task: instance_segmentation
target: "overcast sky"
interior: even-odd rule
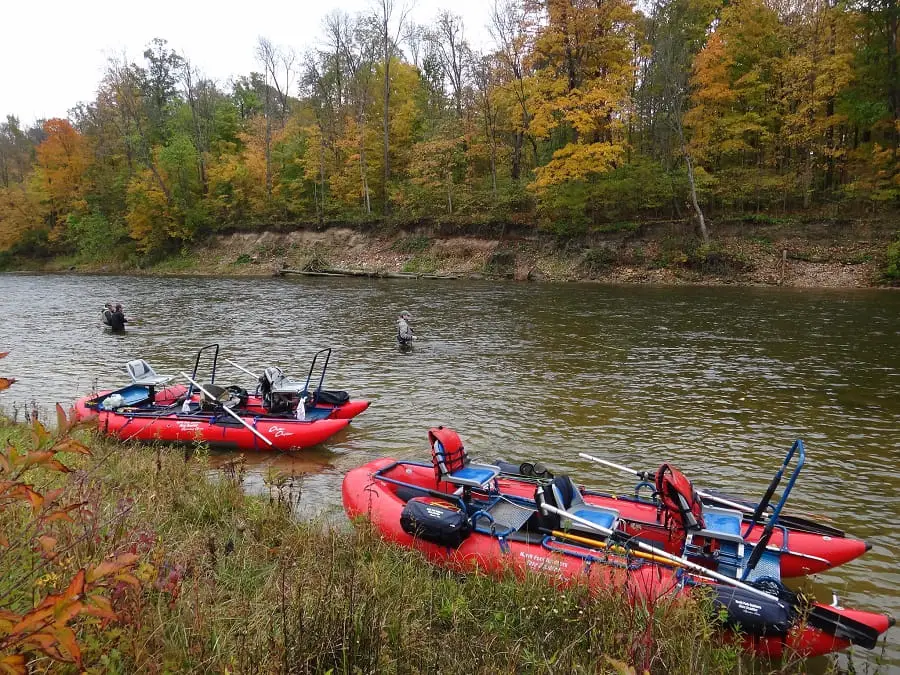
[[[128,60],[143,63],[142,53],[147,44],[155,37],[166,39],[169,47],[186,57],[206,76],[226,84],[230,77],[261,70],[253,55],[259,36],[268,38],[274,45],[294,48],[299,53],[318,44],[323,34],[323,17],[337,7],[351,14],[373,10],[375,0],[217,0],[157,0],[139,3],[126,0],[48,0],[38,3],[27,3],[23,0],[7,0],[0,15],[0,121],[10,114],[18,116],[25,127],[39,118],[65,117],[68,110],[79,102],[93,99],[108,57],[125,54]],[[487,28],[492,0],[416,0],[411,15],[417,23],[430,23],[440,10],[445,8],[463,17],[466,37],[474,47],[487,48],[490,39]]]

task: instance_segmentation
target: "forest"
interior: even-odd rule
[[[13,115],[0,125],[0,260],[70,256],[84,260],[160,258],[182,250],[220,230],[453,221],[461,230],[486,223],[508,223],[564,237],[580,236],[615,223],[661,219],[691,220],[703,242],[716,235],[709,223],[725,215],[892,218],[900,211],[900,69],[898,0],[658,0],[648,5],[627,0],[494,0],[490,30],[493,48],[483,53],[470,48],[461,18],[442,10],[428,26],[415,24],[397,0],[378,0],[370,12],[353,16],[335,10],[322,25],[317,46],[300,51],[259,37],[255,55],[259,69],[221,84],[206,77],[162,38],[151,41],[139,62],[110,58],[92,101],[78,103],[65,115],[24,128]]]

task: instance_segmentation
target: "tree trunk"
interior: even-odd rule
[[[364,202],[367,214],[371,213],[369,189],[367,179],[365,148],[362,132],[360,138],[360,166],[361,182],[363,190]]]
[[[271,162],[271,122],[270,95],[268,87],[266,89],[266,111],[265,115],[266,119],[265,136],[265,163],[266,167],[265,184],[267,198],[271,199],[272,187]]]
[[[452,174],[448,171],[447,178],[447,184],[448,206],[448,211],[451,216],[453,212],[452,191]]]
[[[384,77],[383,90],[383,186],[382,190],[383,212],[385,216],[389,214],[390,210],[388,199],[388,185],[390,177],[389,152],[389,108],[390,86],[390,49],[388,29],[388,15],[385,11],[383,26]]]
[[[514,135],[514,144],[512,157],[511,176],[513,180],[518,181],[520,178],[522,149],[523,143],[523,133],[520,131],[516,131]]]
[[[320,185],[321,205],[322,203],[320,222],[324,222],[325,202],[325,149],[324,136],[322,141],[320,144]]]
[[[684,152],[688,175],[692,204],[697,216],[704,245],[709,245],[709,237],[703,213],[699,205],[697,197],[692,161],[690,155],[687,150],[686,146],[682,145],[683,152]]]

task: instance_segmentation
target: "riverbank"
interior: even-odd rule
[[[114,260],[99,264],[68,259],[51,261],[41,269],[52,271],[249,276],[270,275],[286,269],[306,271],[349,270],[380,274],[404,274],[516,279],[522,281],[591,281],[634,284],[709,284],[774,285],[794,287],[871,287],[897,283],[884,277],[890,245],[897,239],[898,225],[890,220],[796,222],[769,218],[747,218],[714,224],[711,245],[702,247],[692,226],[682,222],[620,223],[582,238],[564,240],[526,228],[503,226],[463,227],[430,223],[407,228],[334,226],[262,231],[238,231],[213,235],[177,256],[147,265]]]
[[[92,589],[83,606],[66,605],[73,632],[55,645],[48,637],[26,649],[9,647],[7,655],[22,651],[29,663],[60,673],[60,662],[79,658],[82,673],[229,672],[492,672],[729,673],[737,666],[735,648],[719,645],[713,612],[697,601],[660,602],[654,607],[631,607],[616,589],[590,597],[584,589],[556,589],[545,576],[495,579],[480,575],[461,576],[429,565],[416,553],[385,544],[367,528],[298,521],[291,510],[302,497],[303,476],[270,476],[268,498],[250,497],[243,493],[244,467],[239,458],[213,471],[203,447],[190,452],[112,443],[79,430],[57,441],[39,432],[41,453],[23,454],[37,449],[29,427],[0,418],[0,433],[11,442],[0,454],[4,466],[29,461],[28,482],[42,491],[50,505],[50,487],[59,487],[52,503],[77,505],[36,530],[28,526],[29,510],[0,502],[6,536],[1,609],[23,614],[47,597],[59,607],[68,600],[62,592],[85,569],[88,584],[115,571],[120,582]],[[70,438],[81,438],[91,454],[73,454]],[[0,645],[19,629],[0,621]],[[46,463],[52,457],[75,471],[62,474]],[[114,556],[118,566],[100,564]],[[95,599],[105,593],[110,603]]]

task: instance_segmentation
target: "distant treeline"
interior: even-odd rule
[[[166,255],[222,227],[264,228],[276,223],[450,220],[463,224],[503,222],[533,225],[564,235],[578,235],[604,223],[643,218],[695,218],[705,238],[704,217],[746,212],[871,214],[900,207],[900,70],[898,1],[662,0],[639,7],[630,0],[495,0],[491,29],[495,50],[482,54],[468,47],[462,19],[444,10],[431,25],[415,25],[395,0],[381,0],[376,12],[352,17],[336,11],[324,23],[318,45],[300,54],[260,38],[256,52],[259,70],[222,85],[205,77],[161,38],[148,45],[141,64],[110,59],[94,100],[28,129],[10,115],[0,127],[0,253],[29,256],[72,256],[97,260],[113,255]]]

